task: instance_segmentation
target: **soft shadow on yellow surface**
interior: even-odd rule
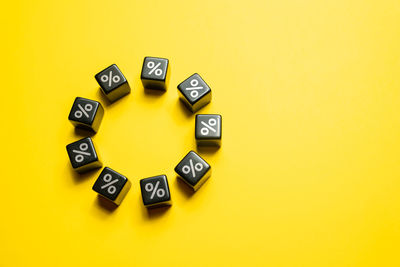
[[[67,168],[69,170],[71,178],[76,185],[86,181],[87,179],[92,178],[98,173],[99,169],[95,169],[84,173],[79,173],[73,170],[69,162],[65,165],[68,165]]]
[[[192,189],[180,179],[177,177],[175,177],[175,179],[174,183],[175,183],[177,188],[179,188],[179,189],[183,194],[185,196],[189,199],[191,197],[195,194],[195,191]]]
[[[2,165],[0,200],[3,204],[0,225],[0,266],[324,266],[399,266],[400,234],[400,193],[400,115],[400,2],[395,0],[372,1],[351,0],[325,1],[310,0],[256,1],[51,1],[6,1],[1,9],[2,63],[0,67],[2,92],[0,161]],[[92,187],[102,169],[78,176],[71,168],[65,145],[90,135],[104,164],[125,175],[133,184],[120,206],[115,207],[97,196]],[[222,114],[223,124],[221,149],[198,149],[194,137],[195,116],[178,100],[177,85],[197,71],[212,88],[212,102],[196,113]],[[73,101],[78,96],[100,101],[106,110],[98,134],[75,130],[67,118]],[[212,177],[195,193],[175,176],[174,168],[190,150],[197,151],[212,167]],[[167,92],[145,91],[139,78],[145,55],[169,58],[172,68]],[[167,175],[172,199],[172,207],[148,211],[142,204],[139,180],[161,174]],[[93,75],[113,63],[117,64],[133,89],[130,94],[111,104],[102,95]]]
[[[106,199],[99,195],[98,195],[96,203],[97,206],[105,211],[109,213],[113,213],[118,207],[119,206],[110,201]]]

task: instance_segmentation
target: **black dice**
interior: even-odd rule
[[[180,98],[187,107],[193,112],[197,111],[211,101],[211,89],[206,83],[200,76],[199,74],[195,73],[184,81],[178,85],[178,90]]]
[[[156,207],[160,206],[171,205],[171,198],[169,189],[168,182],[166,175],[159,175],[161,176],[156,176],[140,180],[140,184],[142,197],[143,202],[146,207]]]
[[[131,186],[131,182],[124,176],[115,171],[108,167],[105,167],[99,176],[92,188],[96,192],[105,198],[113,202],[117,205],[121,205],[120,204],[128,192]]]
[[[97,132],[100,126],[104,113],[104,109],[100,103],[96,101],[79,97],[77,97],[74,102],[68,117],[72,124],[78,127],[91,130]]]
[[[101,90],[109,101],[113,102],[126,95],[131,91],[130,87],[126,79],[118,67],[114,64],[95,75],[95,78],[100,86]]]
[[[163,58],[149,57],[145,57],[143,63],[141,75],[141,78],[144,88],[151,89],[162,90],[166,90],[168,85],[169,77],[169,63],[168,59]]]
[[[211,168],[209,164],[197,154],[193,151],[190,151],[181,161],[175,168],[175,172],[179,175],[180,178],[196,191],[200,188],[203,183],[210,177],[211,173]]]
[[[200,114],[196,115],[195,130],[195,138],[198,146],[221,146],[222,123],[222,119],[221,115],[213,114]]]
[[[91,138],[87,137],[72,143],[66,146],[67,152],[73,169],[80,173],[86,171],[101,167],[102,165],[101,161],[100,161],[93,143]]]

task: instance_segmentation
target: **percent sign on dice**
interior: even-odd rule
[[[203,168],[203,164],[199,163],[194,164],[192,159],[189,160],[189,165],[184,165],[182,168],[182,172],[185,174],[189,174],[191,172],[193,177],[196,177],[196,172],[200,172]]]
[[[160,198],[164,197],[165,193],[165,190],[161,188],[159,188],[160,182],[161,181],[157,181],[155,185],[152,185],[154,184],[150,182],[145,185],[145,190],[150,193],[151,192],[150,200],[151,199],[153,199],[155,195]]]
[[[81,104],[78,104],[78,111],[77,109],[74,113],[74,116],[79,119],[80,118],[84,115],[85,115],[85,117],[89,118],[89,114],[86,112],[88,112],[92,111],[93,107],[91,104],[85,104],[83,108]]]
[[[71,150],[76,154],[75,158],[74,158],[76,162],[81,163],[84,159],[85,157],[83,156],[88,156],[92,155],[88,152],[84,152],[87,151],[89,146],[88,145],[87,143],[83,143],[79,145],[79,149],[81,150]]]
[[[103,189],[107,188],[108,193],[112,195],[113,194],[115,193],[117,189],[116,188],[113,184],[118,182],[120,180],[116,179],[112,180],[112,175],[108,173],[104,175],[103,180],[106,184],[105,183],[102,187],[101,185],[101,189]]]
[[[155,75],[157,76],[161,76],[162,74],[162,70],[163,69],[159,68],[161,64],[162,63],[155,64],[155,62],[151,61],[150,60],[147,64],[147,68],[151,69],[150,70],[148,74],[152,74],[154,72]]]
[[[106,74],[102,75],[100,79],[101,79],[101,81],[105,83],[108,82],[108,86],[111,87],[112,83],[117,83],[119,82],[121,78],[117,75],[114,75],[113,77],[113,73],[111,70],[108,75],[108,77]]]
[[[217,120],[213,118],[210,118],[207,123],[203,121],[201,121],[201,124],[206,127],[202,127],[200,131],[202,135],[208,135],[210,132],[210,130],[216,133],[216,129],[215,126],[217,126]]]
[[[194,98],[198,97],[199,93],[198,89],[199,90],[205,89],[201,86],[197,86],[199,85],[199,81],[196,79],[192,79],[190,82],[191,87],[184,88],[186,89],[184,90],[191,91],[190,94],[191,97]]]

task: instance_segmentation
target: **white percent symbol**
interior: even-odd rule
[[[150,197],[150,199],[153,199],[156,194],[158,196],[156,197],[162,198],[165,194],[165,190],[161,188],[158,188],[160,183],[160,181],[157,181],[155,185],[154,185],[150,182],[145,185],[145,190],[152,193]]]
[[[199,85],[199,81],[196,79],[192,79],[190,82],[191,87],[184,88],[186,89],[184,90],[191,91],[190,96],[194,98],[198,97],[199,93],[198,90],[200,90],[205,89],[201,86],[197,86]]]
[[[114,75],[113,77],[113,73],[114,72],[110,71],[108,77],[106,74],[102,75],[100,79],[104,83],[108,82],[108,86],[111,87],[112,83],[117,83],[119,82],[121,78],[117,75]]]
[[[107,183],[102,186],[101,185],[101,189],[103,189],[107,188],[108,193],[112,195],[113,194],[116,192],[116,187],[113,185],[112,184],[116,183],[120,180],[116,179],[112,180],[112,175],[110,174],[105,174],[103,178],[103,181]]]
[[[182,172],[185,174],[189,174],[191,171],[192,173],[193,178],[197,177],[196,176],[196,171],[198,172],[202,170],[203,168],[203,164],[199,163],[194,164],[192,159],[189,160],[189,165],[184,165],[182,168]]]
[[[89,118],[89,116],[88,112],[92,111],[93,107],[91,104],[85,104],[84,107],[80,104],[78,104],[78,110],[75,111],[74,116],[79,119],[80,118],[84,115],[88,118]]]
[[[147,64],[147,66],[150,70],[148,74],[152,74],[154,72],[155,75],[158,76],[162,75],[162,69],[158,67],[162,64],[161,63],[155,64],[155,62],[151,61],[150,60]]]
[[[216,129],[214,128],[217,124],[217,120],[213,118],[212,118],[208,120],[208,124],[203,121],[200,123],[206,127],[201,128],[200,132],[201,132],[202,135],[208,135],[210,132],[210,130],[214,132],[216,132]]]
[[[79,163],[83,161],[85,157],[83,156],[88,156],[92,155],[88,152],[84,152],[87,151],[89,146],[88,145],[87,143],[83,143],[79,145],[79,149],[81,150],[72,150],[73,152],[77,154],[74,159],[75,159],[75,161]]]

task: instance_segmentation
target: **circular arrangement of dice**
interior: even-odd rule
[[[104,167],[92,188],[96,192],[102,197],[119,206],[131,187],[131,181],[123,175],[108,167]],[[73,125],[96,133],[99,129],[104,113],[104,107],[97,101],[76,96],[68,118]],[[211,175],[211,166],[194,151],[190,151],[178,164],[174,170],[183,181],[196,192]],[[195,73],[189,77],[177,86],[180,99],[193,114],[211,101],[211,89],[199,74]],[[80,173],[103,167],[98,155],[93,140],[89,137],[85,137],[66,146],[67,152],[73,169]],[[170,75],[168,58],[145,57],[143,63],[141,74],[141,80],[145,90],[167,90]],[[102,92],[109,101],[113,102],[130,93],[131,89],[126,79],[117,65],[113,64],[94,76]],[[155,207],[167,205],[171,205],[171,196],[166,175],[158,175],[140,180],[140,185],[143,203],[147,207]],[[198,146],[221,146],[222,116],[217,114],[197,114],[195,120],[195,138]]]

